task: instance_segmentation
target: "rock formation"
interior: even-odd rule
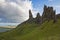
[[[47,7],[45,4],[43,13],[42,18],[43,22],[47,20],[48,20],[48,23],[51,19],[55,19],[55,14],[56,14],[54,10],[53,11],[53,7]]]
[[[42,22],[43,22],[48,19],[45,18],[47,18],[47,14],[46,10],[47,12],[47,7],[48,6],[44,5],[42,17]]]
[[[40,23],[41,24],[42,23],[42,19],[41,18],[40,13],[37,13],[36,19],[36,23]]]
[[[29,10],[29,19],[27,21],[30,23],[34,21],[34,20],[31,10]]]
[[[57,21],[56,16],[56,11],[53,11],[53,23],[55,23]]]
[[[31,11],[30,9],[29,12],[29,17],[28,22],[33,22],[41,24],[42,23],[46,21],[50,22],[48,21],[53,20],[53,24],[54,23],[57,21],[56,17],[57,19],[58,15],[56,15],[56,11],[52,8],[54,7],[47,7],[45,4],[44,6],[43,13],[41,17],[40,14],[41,13],[37,13],[36,19],[35,17],[34,19]],[[60,15],[59,16],[60,18]]]
[[[29,10],[29,19],[33,19],[33,16],[31,10]]]

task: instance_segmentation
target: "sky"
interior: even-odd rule
[[[29,18],[29,9],[31,9],[33,16],[34,17],[36,17],[36,14],[39,12],[41,16],[43,12],[43,9],[44,5],[50,6],[54,7],[54,10],[56,10],[56,14],[60,13],[60,0],[0,0],[0,23],[21,23],[25,21]]]
[[[56,10],[56,14],[60,13],[60,0],[32,0],[33,6],[33,7],[36,11],[40,12],[41,16],[42,14],[44,5],[51,6],[55,9],[53,10]]]

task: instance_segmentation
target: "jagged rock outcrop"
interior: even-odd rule
[[[30,23],[34,21],[34,20],[31,10],[29,10],[29,19],[26,21]]]
[[[57,20],[56,15],[56,11],[53,11],[53,22],[54,24]]]
[[[46,19],[47,17],[47,11],[46,13],[47,9],[47,7],[48,6],[44,5],[42,17],[42,23],[48,19]]]
[[[33,16],[31,10],[29,10],[29,19],[33,19]]]
[[[29,12],[29,19],[27,20],[29,23],[33,23],[32,22],[41,24],[42,23],[42,19],[40,15],[40,13],[37,13],[36,19],[35,17],[34,19],[31,11],[30,9]]]
[[[36,19],[36,23],[42,24],[40,23],[42,23],[42,19],[40,15],[40,13],[37,13]]]
[[[47,7],[45,4],[43,14],[42,13],[42,18],[43,22],[47,20],[48,20],[48,22],[52,19],[56,20],[55,13],[56,15],[56,11],[52,9],[54,8],[52,7]]]
[[[40,16],[40,13],[37,13],[37,15],[36,18],[33,18],[33,16],[31,10],[29,10],[29,19],[28,19],[28,22],[35,22],[35,23],[39,23],[40,24],[43,23],[43,22],[48,21],[49,22],[50,20],[53,20],[53,23],[55,23],[57,21],[57,18],[58,16],[56,15],[56,11],[53,9],[53,7],[47,7],[46,5],[44,5],[43,13],[42,16]],[[60,15],[59,16],[60,16]],[[57,16],[57,17],[56,17]]]

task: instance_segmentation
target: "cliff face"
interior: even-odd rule
[[[48,21],[52,19],[55,20],[56,18],[56,11],[52,9],[54,8],[52,7],[47,7],[45,4],[43,11],[44,9],[43,13],[42,18],[43,21],[48,20]]]
[[[54,7],[47,7],[45,4],[43,11],[44,9],[42,16],[40,16],[40,12],[39,14],[38,12],[36,18],[33,18],[31,10],[29,10],[29,20],[28,18],[29,22],[33,22],[34,21],[36,23],[40,23],[40,24],[46,21],[50,22],[48,21],[53,20],[54,24],[57,20],[56,19],[56,11],[52,8]]]

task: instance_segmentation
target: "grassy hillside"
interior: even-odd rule
[[[8,32],[0,33],[0,40],[60,40],[60,19],[55,23],[54,24],[52,20],[49,22],[47,22],[47,21],[42,24],[42,25],[34,23],[35,22],[27,23],[29,22],[23,23],[22,24],[17,26],[18,27]]]

